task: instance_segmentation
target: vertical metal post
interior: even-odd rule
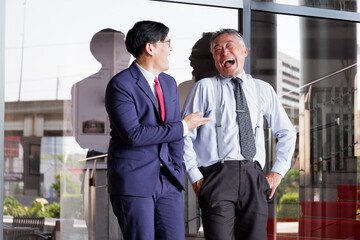
[[[5,107],[4,101],[5,73],[4,75],[5,69],[4,57],[5,55],[5,0],[0,0],[0,17],[0,32],[0,92],[0,148],[0,203],[0,216],[3,216],[3,202],[4,196],[3,192],[4,186],[4,111],[4,105]],[[0,240],[3,240],[3,221],[1,218],[0,225]]]
[[[26,17],[26,0],[24,0],[24,5],[23,22],[23,34],[22,39],[21,56],[20,73],[19,84],[18,101],[22,100],[21,99],[22,82],[23,78],[23,70],[24,52],[25,35]]]
[[[331,167],[331,171],[334,172],[337,170],[337,159],[335,155],[336,151],[336,135],[337,127],[335,123],[331,128]],[[329,119],[335,120],[336,114],[335,106],[336,90],[334,86],[332,86],[331,89],[331,112],[330,114],[331,118]]]
[[[245,62],[244,69],[246,73],[251,74],[251,2],[253,1],[249,0],[245,0],[247,1],[243,1],[243,22],[242,27],[244,40],[247,47],[249,51],[249,53],[247,57]]]
[[[346,108],[346,104],[344,98],[344,89],[345,89],[344,85],[344,80],[343,82],[342,80],[341,85],[339,88],[339,95],[338,93],[339,101],[339,120],[340,118],[339,125],[339,143],[340,147],[339,152],[339,166],[340,170],[344,170],[345,166],[346,166],[345,161],[346,158],[345,153],[345,142],[344,144],[345,137],[344,133],[346,132],[345,125],[345,120],[344,115],[346,111],[345,106]],[[347,82],[345,84],[348,85]],[[346,147],[349,145],[348,143]]]
[[[91,230],[89,238],[91,240],[95,240],[96,238],[96,175],[97,161],[95,158],[94,162],[93,169],[92,168],[90,179],[91,179],[90,190],[90,201],[91,205],[90,209],[91,213],[91,221],[90,219],[91,225]]]

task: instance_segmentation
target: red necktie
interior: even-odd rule
[[[159,106],[160,110],[160,116],[161,114],[162,123],[164,123],[165,117],[165,111],[164,100],[160,85],[157,78],[156,76],[154,81],[155,83],[155,87],[159,102],[160,108]]]

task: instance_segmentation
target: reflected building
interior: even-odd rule
[[[57,155],[62,155],[62,143],[59,139],[57,143],[55,137],[67,136],[63,131],[64,107],[67,101],[43,101],[39,102],[8,102],[5,106],[6,111],[5,120],[5,155],[5,174],[6,178],[5,191],[10,195],[24,195],[37,196],[43,194],[49,196],[51,182],[55,182],[55,175],[61,171],[60,165],[57,172],[53,172],[52,176],[47,176],[47,180],[51,179],[48,188],[42,189],[41,186],[44,185],[44,176],[45,172],[41,170],[41,154],[47,153],[50,158],[47,162],[51,161],[52,167],[56,169],[56,165],[60,164],[57,160]],[[55,140],[47,149],[51,148],[51,151],[46,151],[44,142],[41,140],[47,137],[51,137]]]
[[[354,100],[357,54],[356,24],[349,22],[308,18],[302,18],[300,22],[302,35],[301,34],[302,64],[301,85],[305,86],[300,91],[302,105],[299,123],[300,132],[304,132],[298,140],[304,143],[300,151],[301,161],[301,185],[300,191],[302,200],[337,200],[337,185],[350,184],[357,184],[357,159],[354,153]]]
[[[299,92],[300,86],[300,60],[294,57],[285,54],[279,51],[277,54],[277,67],[276,71],[277,81],[276,85],[277,87],[276,91],[290,119],[298,131],[299,108],[299,104],[300,96]]]

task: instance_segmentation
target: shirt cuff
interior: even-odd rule
[[[187,175],[192,184],[203,178],[203,176],[199,169],[196,167],[195,167],[191,169],[187,172]]]
[[[288,169],[283,167],[280,163],[275,162],[274,166],[272,167],[271,172],[275,172],[278,173],[284,177],[288,170]]]
[[[184,137],[188,135],[189,130],[187,124],[185,120],[182,120],[183,128],[183,135]]]

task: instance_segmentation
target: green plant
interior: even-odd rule
[[[82,210],[84,209],[83,204],[82,198],[83,198],[82,194],[74,194],[64,193],[62,196],[61,201],[61,205],[64,206],[61,213],[64,218],[76,218],[81,219],[84,217],[83,214],[84,211]]]
[[[299,194],[296,192],[287,192],[281,197],[279,205],[277,208],[277,217],[280,218],[297,218],[299,215],[299,203],[298,205],[299,199]]]
[[[33,216],[39,216],[41,215],[43,211],[42,209],[42,205],[39,203],[35,201],[34,200],[31,204],[31,205],[28,209],[28,215]]]
[[[3,212],[4,210],[4,215],[17,216],[34,216],[52,218],[59,218],[60,216],[60,204],[56,202],[54,202],[51,204],[44,206],[40,203],[35,200],[33,201],[29,207],[23,206],[12,196],[9,196],[4,199],[4,205]]]
[[[63,173],[60,177],[60,174],[56,174],[55,178],[56,182],[52,184],[52,187],[55,191],[57,197],[60,197],[61,192],[61,187],[63,186],[64,188],[62,191],[65,193],[76,194],[80,193],[81,188],[81,184],[75,180],[74,179],[72,175],[67,173]],[[65,183],[62,185],[61,182]]]
[[[56,155],[57,159],[61,161],[62,163],[64,160],[64,155]]]
[[[60,174],[56,174],[55,178],[56,182],[52,184],[52,187],[55,191],[56,197],[60,197]]]
[[[280,200],[285,193],[289,192],[293,192],[298,193],[299,191],[299,169],[295,168],[291,168],[293,169],[290,169],[282,180],[280,184],[276,190],[277,204],[279,204]]]
[[[63,173],[61,176],[60,181],[61,179],[61,188],[64,195],[64,193],[75,194],[79,194],[81,191],[81,184],[77,181],[74,179],[73,175],[72,175],[68,173]]]
[[[10,196],[9,196],[4,199],[3,208],[3,213],[4,215],[19,216],[26,215],[26,210],[14,197]]]
[[[56,202],[54,202],[50,204],[45,206],[45,212],[49,215],[46,217],[55,218],[60,218],[60,203]]]
[[[67,206],[63,210],[65,216],[76,218],[83,218],[83,210],[82,195],[80,192],[81,188],[81,184],[74,179],[72,175],[65,173],[62,175],[58,174],[55,176],[56,182],[52,184],[52,187],[55,191],[57,197],[60,197],[61,189],[63,186],[61,200],[63,206]],[[55,202],[51,204],[47,205],[42,204],[34,200],[29,207],[25,207],[20,204],[14,197],[10,196],[4,199],[4,215],[20,216],[37,216],[53,218],[60,218],[60,204]],[[63,182],[65,184],[60,184]]]
[[[71,174],[66,173],[62,173],[62,175],[58,174],[56,176],[56,182],[52,184],[52,188],[55,190],[56,196],[61,198],[61,205],[64,206],[62,210],[63,215],[69,218],[83,218],[83,206],[81,190],[81,184],[75,180]],[[50,211],[54,211],[54,216],[60,216],[60,206],[53,205]]]

